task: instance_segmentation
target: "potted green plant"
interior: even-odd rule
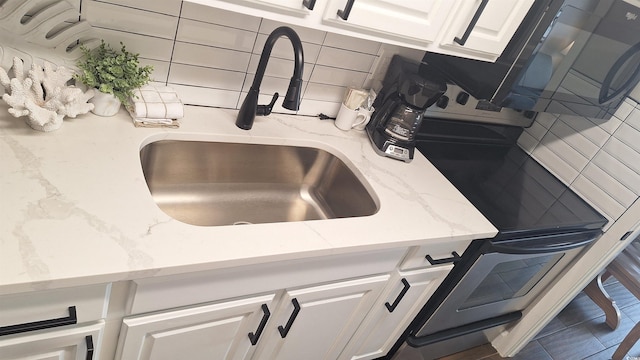
[[[113,50],[103,39],[100,45],[93,50],[81,45],[83,56],[77,63],[80,72],[73,77],[88,87],[97,89],[96,94],[90,101],[94,104],[94,113],[103,116],[111,116],[117,113],[121,104],[127,105],[133,95],[133,91],[149,82],[153,66],[147,66],[141,67],[138,58],[139,54],[129,53],[122,41],[120,51]]]

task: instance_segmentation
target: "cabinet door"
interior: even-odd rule
[[[273,13],[304,18],[312,12],[303,2],[307,3],[310,7],[312,1],[294,0],[222,0],[223,2],[231,4],[229,10],[236,11],[243,7],[246,14],[257,16],[261,16],[266,15],[262,12],[267,11],[268,16],[270,12]],[[189,0],[192,2],[204,3],[206,4],[213,3],[215,7],[217,1],[197,0]]]
[[[341,0],[331,0],[326,8],[324,16],[324,22],[331,25],[356,30],[361,32],[379,35],[394,40],[407,41],[417,45],[425,45],[434,41],[438,33],[447,19],[451,5],[451,0],[357,0],[353,1]],[[346,20],[337,15],[339,10],[346,12],[347,3],[351,3],[352,7]]]
[[[260,344],[263,330],[268,321],[269,311],[274,294],[221,303],[212,304],[128,318],[124,318],[119,347],[116,358],[125,360],[138,359],[169,360],[182,359],[196,360],[225,359],[244,359],[250,357],[255,347],[250,341],[248,333],[258,336],[256,345]]]
[[[453,10],[458,15],[453,18],[451,25],[446,32],[440,43],[441,47],[450,49],[462,54],[484,54],[487,59],[493,60],[500,55],[524,18],[534,1],[535,0],[488,0],[475,26],[471,26],[472,20],[479,8],[482,0],[458,2],[458,8]],[[463,46],[453,39],[462,39],[468,28],[472,28]]]
[[[453,264],[404,272],[397,272],[391,277],[385,290],[374,306],[342,354],[339,359],[344,360],[348,359],[357,360],[372,359],[384,356],[431,296],[452,268]]]
[[[99,347],[104,327],[104,323],[102,320],[94,324],[82,326],[75,326],[53,330],[42,331],[38,331],[31,333],[9,335],[0,339],[0,359],[5,360],[16,360],[20,359],[29,360],[75,360],[96,359],[99,352]]]
[[[255,359],[274,359],[283,360],[318,359],[335,360],[370,309],[388,280],[389,274],[367,278],[295,290],[286,291],[281,302],[281,306],[265,341],[264,347],[257,351]],[[276,326],[278,325],[288,330],[284,338]],[[300,311],[294,316],[294,298],[299,305]]]

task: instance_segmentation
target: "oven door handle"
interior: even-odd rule
[[[491,252],[495,252],[513,254],[536,254],[562,252],[588,245],[597,239],[603,233],[599,230],[575,234],[546,235],[541,237],[528,239],[523,241],[503,242],[491,243]]]

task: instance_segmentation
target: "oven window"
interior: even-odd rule
[[[503,262],[496,264],[459,308],[459,310],[463,310],[478,306],[520,297],[525,295],[531,291],[535,286],[564,255],[564,253],[559,254],[547,255]]]

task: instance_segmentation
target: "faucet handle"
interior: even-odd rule
[[[270,103],[267,105],[257,105],[256,111],[256,115],[261,116],[266,116],[270,114],[274,105],[277,100],[279,96],[280,95],[276,92],[273,96]]]

